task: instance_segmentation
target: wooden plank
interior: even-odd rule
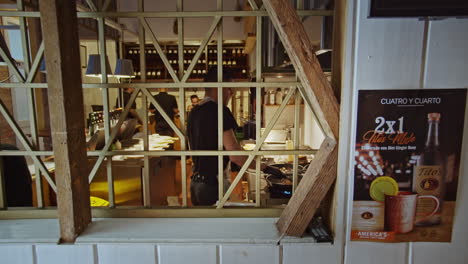
[[[341,91],[342,83],[341,85],[342,77],[341,79],[344,60],[343,62],[345,32],[346,24],[346,0],[336,0],[334,8],[333,26],[332,49],[332,77],[331,81],[335,96],[339,102],[340,101]]]
[[[89,195],[89,186],[87,178],[87,164],[84,129],[84,122],[79,122],[84,116],[81,74],[76,6],[75,1],[40,0],[41,24],[44,38],[48,85],[52,135],[56,167],[57,198],[61,241],[70,243],[74,241],[79,234],[83,232],[91,220],[91,215]]]
[[[288,1],[284,0],[264,0],[264,5],[274,26],[288,54],[302,84],[305,92],[308,98],[312,102],[312,106],[319,122],[323,129],[326,136],[337,139],[339,128],[339,105],[334,94],[331,86],[323,72],[311,44],[307,34],[296,11]]]
[[[311,103],[311,106],[324,133],[327,137],[322,144],[321,147],[281,216],[277,224],[280,233],[287,235],[298,236],[302,235],[317,209],[336,177],[338,148],[336,147],[339,134],[339,105],[332,88],[322,70],[303,25],[294,7],[286,0],[263,0],[264,5],[275,28],[290,58],[298,76],[303,86],[301,91],[306,100]]]
[[[333,27],[332,48],[333,51],[332,56],[332,73],[331,84],[336,98],[339,104],[341,101],[342,76],[344,65],[344,51],[345,47],[344,43],[346,23],[346,0],[335,0],[334,7]],[[326,225],[330,228],[331,232],[335,233],[337,227],[336,224],[338,197],[336,194],[336,186],[334,183],[324,200],[323,213]]]
[[[327,137],[322,144],[317,154],[304,175],[294,194],[278,220],[277,226],[279,231],[283,234],[294,236],[301,236],[310,222],[321,202],[326,195],[329,189],[336,177],[337,168],[338,148],[334,140]]]

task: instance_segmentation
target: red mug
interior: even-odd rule
[[[393,231],[397,233],[407,233],[413,230],[414,224],[423,221],[432,216],[436,213],[439,208],[440,203],[437,197],[430,195],[419,195],[415,193],[411,192],[400,192],[396,195],[385,195],[385,218],[384,225],[386,231]],[[420,219],[416,219],[416,209],[417,199],[433,199],[435,202],[435,206],[431,213],[428,214]]]

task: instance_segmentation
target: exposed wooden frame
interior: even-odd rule
[[[83,96],[81,86],[81,69],[79,53],[79,44],[76,5],[75,1],[41,0],[40,4],[41,22],[44,38],[46,58],[46,65],[48,72],[49,103],[50,107],[52,136],[56,166],[57,198],[61,241],[69,243],[73,242],[79,234],[83,232],[91,220],[89,185],[87,179],[87,161],[85,145],[84,126],[83,122],[76,122],[84,117]]]
[[[304,98],[312,103],[311,105],[326,137],[319,151],[312,162],[298,187],[281,216],[277,224],[280,233],[286,235],[301,236],[310,222],[317,208],[331,186],[336,177],[337,161],[337,144],[339,129],[339,106],[331,86],[327,80],[313,51],[312,46],[297,12],[287,0],[263,0],[264,5],[295,68],[297,74],[303,86],[301,92]]]
[[[342,73],[343,65],[344,43],[344,34],[346,19],[346,0],[335,0],[334,5],[333,28],[333,33],[332,48],[333,52],[332,57],[332,77],[331,81],[333,89],[338,102],[340,102],[341,90]]]
[[[196,17],[211,16],[216,18],[226,16],[257,16],[257,21],[261,21],[262,16],[270,15],[287,49],[302,83],[263,83],[258,79],[254,82],[235,83],[235,87],[249,87],[256,86],[258,91],[263,87],[282,87],[297,86],[299,91],[309,105],[318,106],[313,108],[327,137],[304,179],[299,186],[291,201],[294,206],[288,206],[281,217],[278,226],[283,234],[296,235],[301,235],[312,217],[315,210],[333,181],[336,173],[336,162],[339,106],[328,83],[322,73],[319,65],[311,48],[302,25],[296,15],[331,15],[330,10],[320,11],[294,11],[285,0],[264,0],[270,4],[266,11],[262,11],[265,6],[259,8],[258,3],[255,11],[249,11],[183,12],[182,8],[176,12],[143,12],[145,11],[120,13],[116,12],[83,12],[72,16],[97,18],[112,17],[136,17],[146,25],[149,17],[175,17],[180,20],[185,17]],[[164,87],[174,87],[183,90],[192,87],[233,87],[228,83],[186,83],[183,76],[189,77],[189,73],[179,76],[175,75],[174,83],[152,84],[109,84],[104,81],[100,84],[85,84],[81,86],[81,79],[79,83],[81,88],[111,88],[134,87],[141,90],[151,100],[147,88]],[[236,152],[237,155],[249,155],[249,163],[258,155],[268,153],[258,148],[251,152]],[[106,151],[89,153],[91,155],[107,157],[122,154],[117,151],[108,151],[108,146]],[[42,4],[48,9],[54,8],[58,5],[69,6],[54,0],[42,0]],[[16,16],[38,17],[38,12],[13,12]],[[164,154],[170,156],[188,155],[186,151],[171,151]],[[22,83],[8,85],[9,87],[20,88],[30,88],[32,84]],[[196,150],[193,155],[220,155],[216,150],[206,154]],[[159,154],[150,151],[133,152],[149,156],[155,156]],[[229,195],[229,190],[217,208],[221,208]],[[58,37],[69,33],[56,30],[54,36]],[[286,151],[282,154],[298,154],[302,151]],[[33,84],[38,88],[47,88],[46,84]],[[38,151],[30,150],[26,153],[37,156]],[[51,112],[60,113],[68,113],[63,111],[51,108]],[[42,20],[47,19],[43,14],[42,7],[41,12]],[[14,14],[11,12],[0,12],[0,14]],[[259,147],[263,140],[258,137]],[[221,155],[230,155],[225,150]],[[80,199],[75,199],[78,205],[81,203]],[[320,186],[319,190],[314,189],[313,186]],[[68,74],[59,70],[58,74]],[[257,135],[259,135],[259,125],[257,125]],[[72,119],[80,121],[81,117]],[[79,72],[74,69],[68,72]],[[62,83],[69,80],[61,79]],[[71,19],[67,17],[62,22]],[[0,83],[0,88],[6,86]],[[244,167],[240,174],[246,171]],[[215,210],[220,213],[225,210]],[[61,16],[56,12],[54,16]],[[59,53],[65,49],[58,49]],[[54,3],[51,8],[49,3]],[[58,28],[62,25],[54,25]],[[89,194],[81,197],[89,197]],[[70,216],[74,215],[72,210]],[[73,87],[82,92],[79,88]],[[256,72],[259,77],[260,72]],[[183,135],[183,131],[178,132]],[[159,49],[158,53],[162,54]]]

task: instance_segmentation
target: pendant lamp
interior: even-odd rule
[[[87,69],[85,75],[91,77],[102,77],[101,73],[100,56],[99,54],[91,54],[90,56],[89,54]],[[112,74],[109,62],[107,55],[106,56],[106,67],[107,75],[109,78]]]
[[[121,78],[135,78],[135,76],[132,61],[129,59],[118,59],[116,63],[114,77]]]

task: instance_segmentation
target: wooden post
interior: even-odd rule
[[[320,204],[336,178],[337,167],[338,149],[334,140],[328,138],[325,139],[310,165],[303,177],[294,194],[291,198],[287,206],[283,211],[277,223],[278,230],[283,234],[291,236],[302,236],[304,232],[314,215]]]
[[[72,243],[79,234],[83,232],[91,220],[87,162],[83,118],[84,114],[82,88],[80,59],[76,7],[76,1],[40,0],[41,24],[44,38],[48,85],[52,136],[56,166],[55,173],[57,188],[57,197],[61,242]]]
[[[346,22],[346,0],[335,0],[334,5],[333,29],[332,60],[332,80],[331,80],[335,95],[338,101],[340,101],[341,91],[341,87],[343,63],[344,45]]]
[[[322,70],[303,25],[295,10],[287,0],[264,0],[263,3],[290,58],[298,76],[303,86],[302,91],[306,101],[310,102],[319,123],[326,137],[299,186],[283,212],[277,224],[279,231],[283,234],[297,236],[301,236],[310,222],[317,208],[336,178],[337,164],[337,141],[339,134],[339,105],[332,88]]]

